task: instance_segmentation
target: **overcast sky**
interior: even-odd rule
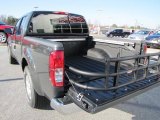
[[[26,13],[35,10],[34,6],[35,7],[38,7],[37,10],[43,10],[60,11],[64,11],[73,13],[77,13],[82,15],[89,21],[93,23],[98,23],[103,24],[110,25],[114,23],[118,25],[130,25],[134,26],[136,24],[146,27],[149,27],[154,28],[160,25],[160,16],[159,12],[160,4],[160,0],[11,0],[7,1],[3,0],[0,0],[0,15],[11,15],[19,18],[20,17]]]

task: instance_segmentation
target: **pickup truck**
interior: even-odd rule
[[[89,35],[89,32],[87,24],[83,16],[75,14],[62,12],[42,11],[33,11],[20,18],[12,32],[10,29],[6,29],[7,33],[11,34],[8,38],[9,60],[11,64],[15,64],[17,61],[21,66],[24,75],[24,79],[28,101],[29,105],[34,108],[40,108],[41,104],[45,104],[43,100],[46,97],[50,102],[51,107],[56,110],[63,113],[70,111],[71,103],[74,103],[82,109],[90,113],[96,113],[123,101],[147,91],[148,90],[157,86],[160,84],[159,76],[160,64],[160,58],[159,60],[160,53],[146,54],[146,44],[142,41],[121,40],[113,42],[114,41],[100,40],[96,39]]]
[[[0,43],[5,43],[7,40],[8,35],[5,31],[6,28],[14,28],[12,26],[8,25],[7,25],[4,23],[0,21]]]
[[[106,32],[106,36],[108,37],[112,37],[110,38],[118,36],[119,37],[127,38],[131,33],[130,32],[126,32],[122,29],[116,29]]]

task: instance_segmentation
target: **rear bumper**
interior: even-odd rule
[[[69,114],[73,112],[74,112],[73,107],[74,107],[72,103],[71,105],[72,102],[70,98],[71,97],[68,97],[64,98],[55,98],[51,99],[50,106],[55,110],[62,114]]]

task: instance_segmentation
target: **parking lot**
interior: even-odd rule
[[[114,106],[111,108],[105,110],[96,114],[89,114],[77,107],[76,105],[72,104],[73,109],[74,109],[72,113],[65,115],[63,115],[54,110],[49,107],[49,101],[45,101],[48,102],[47,106],[43,106],[41,110],[35,109],[30,108],[28,104],[27,105],[26,93],[23,78],[23,74],[19,65],[10,65],[8,61],[7,47],[5,46],[0,46],[0,120],[34,120],[32,119],[40,120],[44,119],[49,120],[69,120],[73,119],[78,120],[106,120],[157,120],[159,119],[160,107],[159,100],[160,102],[160,87],[155,88],[147,92],[122,103]],[[148,52],[158,52],[159,50],[150,49]]]

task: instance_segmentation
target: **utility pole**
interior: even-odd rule
[[[97,32],[98,30],[98,35],[100,35],[100,22],[98,20],[98,29]],[[96,11],[98,12],[96,13],[100,12],[102,12],[104,11],[100,9]],[[96,15],[99,16],[99,14]]]

